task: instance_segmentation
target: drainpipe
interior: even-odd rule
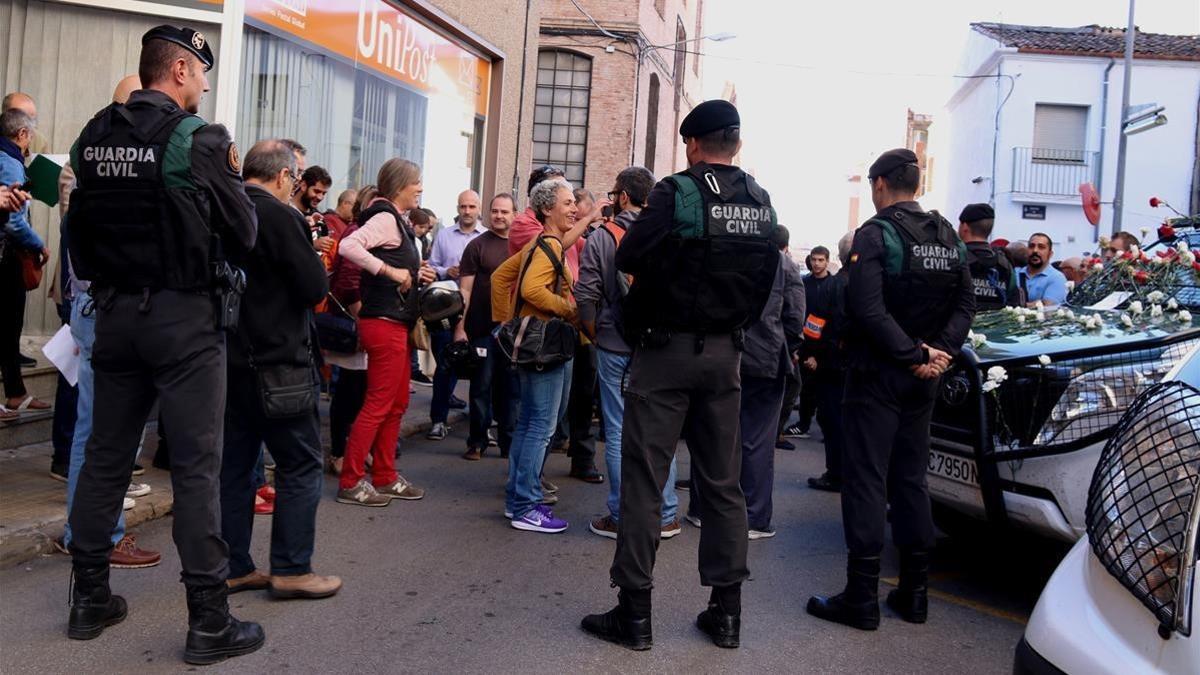
[[[1097,162],[1096,187],[1098,194],[1103,195],[1103,171],[1105,154],[1110,80],[1110,73],[1115,65],[1115,59],[1110,58],[1107,66],[1104,71],[1102,86],[1101,121],[1100,129],[1099,152]],[[1098,242],[1099,224],[1094,229],[1095,242]]]
[[[1000,97],[1003,59],[1001,58],[997,64],[997,74],[995,79],[996,85],[996,96],[997,104],[994,122],[992,155],[990,189],[989,204],[995,207],[996,187],[997,182],[996,178],[998,145],[999,139],[1001,106]]]
[[[512,195],[516,197],[524,193],[520,188],[520,159],[523,142],[521,138],[524,106],[528,48],[529,20],[532,0],[527,0],[525,14],[524,29],[525,33],[524,38],[521,65],[520,86],[517,127],[517,142],[515,151]],[[532,143],[532,133],[529,141]]]

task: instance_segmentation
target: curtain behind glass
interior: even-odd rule
[[[264,32],[247,27],[245,35],[239,111],[238,140],[242,147],[249,148],[254,142],[267,138],[292,138],[308,148],[307,165],[330,166],[337,148],[331,147],[332,127],[336,120],[334,82],[339,75],[347,78],[350,68],[326,56],[305,50],[301,47]]]

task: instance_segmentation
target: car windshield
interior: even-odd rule
[[[1125,309],[1136,300],[1147,306],[1168,303],[1173,299],[1181,307],[1191,310],[1200,309],[1200,265],[1195,256],[1200,249],[1200,217],[1169,220],[1175,231],[1169,237],[1158,239],[1147,245],[1137,258],[1128,252],[1119,255],[1108,261],[1090,260],[1087,276],[1070,295],[1068,302],[1077,307],[1090,307],[1099,303],[1110,309]]]

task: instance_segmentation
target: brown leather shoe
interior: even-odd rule
[[[281,576],[275,575],[270,576],[270,586],[272,596],[279,599],[317,599],[329,597],[337,593],[342,588],[342,580],[336,576],[321,576],[314,573]]]
[[[240,577],[227,580],[228,592],[230,594],[251,590],[263,590],[270,587],[270,577],[258,570],[254,570],[248,574]]]
[[[125,535],[116,545],[110,555],[110,567],[128,569],[153,567],[161,563],[161,554],[158,552],[141,549],[136,545],[136,537],[132,535]]]

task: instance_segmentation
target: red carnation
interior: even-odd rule
[[[1160,240],[1173,240],[1176,235],[1174,228],[1169,223],[1164,223],[1158,227],[1157,232]]]
[[[1139,284],[1144,284],[1148,280],[1148,276],[1146,272],[1142,270],[1137,270],[1134,275],[1134,281]]]
[[[1149,203],[1152,208],[1156,208],[1160,205],[1161,201],[1158,197],[1150,197]]]

